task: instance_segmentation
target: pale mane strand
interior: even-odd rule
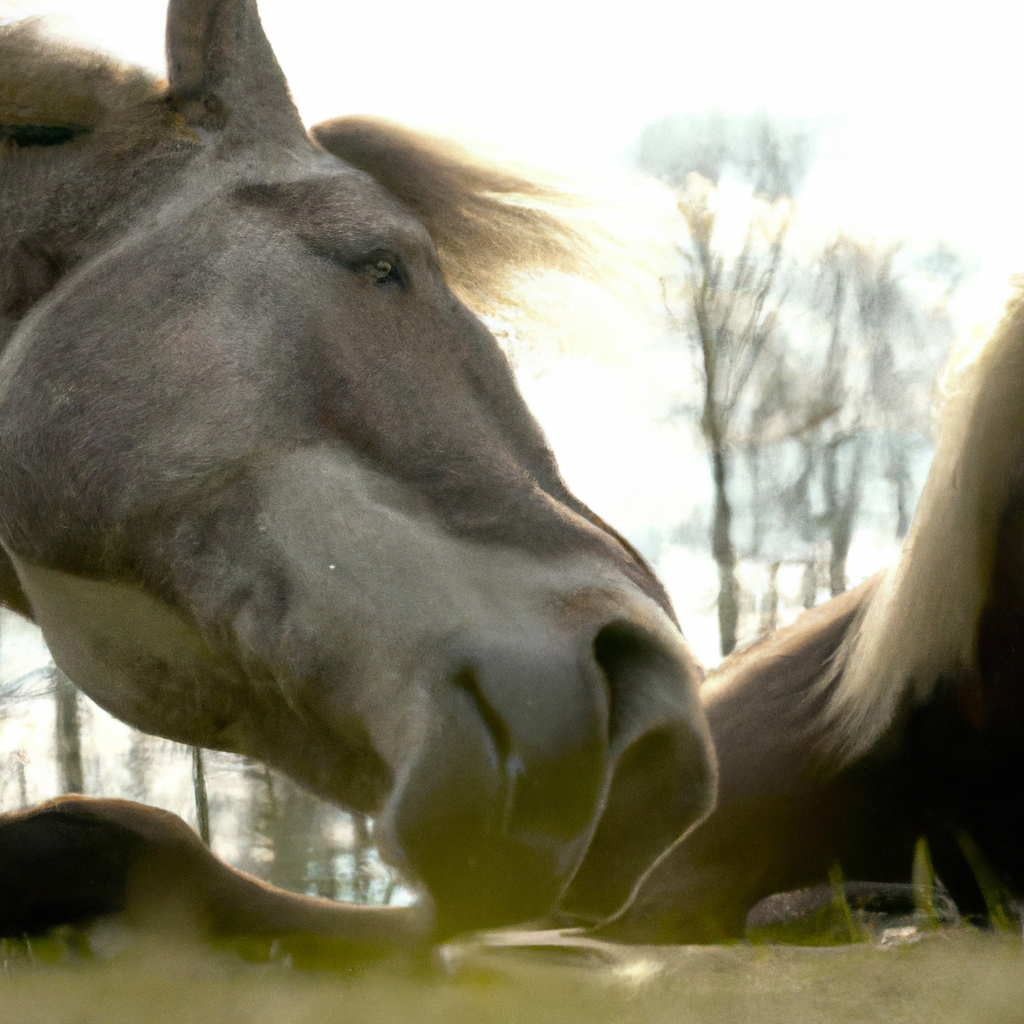
[[[940,677],[975,664],[978,624],[988,596],[999,520],[1006,504],[1010,474],[1024,449],[1024,302],[1019,298],[1012,302],[999,328],[980,355],[953,386],[941,422],[936,453],[901,558],[884,576],[858,627],[852,630],[825,685],[832,688],[825,710],[825,746],[844,762],[866,752],[891,722],[903,697],[923,703]]]

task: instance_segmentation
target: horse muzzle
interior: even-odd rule
[[[406,771],[400,774],[377,832],[386,853],[413,869],[429,892],[436,908],[437,937],[539,919],[556,908],[580,921],[595,922],[616,913],[657,858],[710,809],[714,786],[713,754],[694,686],[699,674],[683,643],[664,628],[654,632],[619,618],[577,632],[570,644],[550,634],[543,639],[509,636],[457,646],[449,659],[437,711]]]
[[[328,448],[292,453],[270,468],[261,482],[257,525],[231,563],[247,567],[240,580],[280,581],[248,593],[230,616],[232,648],[252,679],[269,669],[288,710],[244,748],[263,758],[275,743],[277,766],[341,802],[374,813],[383,857],[418,879],[435,904],[439,937],[537,919],[557,909],[581,919],[598,921],[619,910],[653,861],[711,808],[714,784],[713,754],[697,689],[702,673],[665,608],[628,578],[617,544],[591,524],[577,523],[577,547],[546,558],[512,546],[459,536],[425,510],[416,491]],[[305,725],[307,740],[280,747],[284,720]],[[212,621],[229,617],[217,611],[202,616]],[[224,589],[221,572],[211,587]]]

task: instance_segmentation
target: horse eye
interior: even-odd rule
[[[405,280],[394,258],[381,256],[372,258],[364,266],[364,270],[372,275],[375,283],[379,285],[392,284],[404,286]]]

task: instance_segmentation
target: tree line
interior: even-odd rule
[[[760,631],[774,629],[778,569],[785,562],[804,564],[803,603],[810,608],[824,583],[832,597],[847,589],[847,559],[866,492],[882,483],[892,496],[894,537],[905,534],[916,495],[911,471],[915,456],[929,446],[933,382],[945,360],[953,333],[947,304],[966,273],[961,257],[943,243],[921,248],[898,241],[860,239],[840,230],[814,248],[793,241],[801,188],[815,159],[815,134],[805,127],[766,119],[714,117],[665,119],[648,127],[639,140],[638,165],[674,188],[681,225],[676,243],[677,271],[664,282],[666,311],[674,336],[691,349],[701,385],[698,407],[681,406],[674,413],[696,417],[706,444],[713,486],[709,548],[718,568],[718,627],[723,657],[737,646],[741,594],[737,568],[740,556],[764,562],[769,580]],[[741,541],[735,525],[739,509],[749,525]]]

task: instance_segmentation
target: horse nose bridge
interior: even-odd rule
[[[604,681],[590,663],[587,638],[560,636],[553,631],[536,634],[505,629],[501,634],[480,639],[454,658],[452,680],[459,687],[474,695],[486,720],[495,714],[500,716],[512,739],[538,751],[574,748],[581,736],[596,730],[607,736],[608,707]]]

